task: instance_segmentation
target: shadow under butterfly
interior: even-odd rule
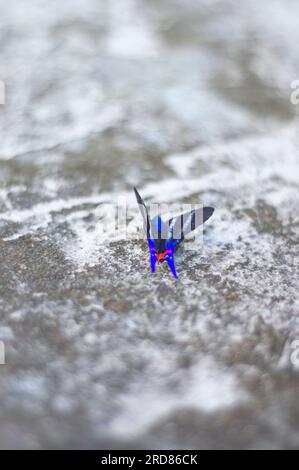
[[[144,227],[147,239],[150,256],[150,261],[151,271],[155,272],[156,263],[162,263],[166,261],[174,277],[178,278],[176,271],[174,260],[174,254],[186,235],[208,220],[212,215],[214,211],[214,207],[204,207],[201,209],[194,209],[187,213],[183,214],[164,223],[159,215],[151,219],[150,218],[148,209],[136,188],[134,187],[135,194],[144,222]]]

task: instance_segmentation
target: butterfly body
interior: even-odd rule
[[[185,235],[210,218],[214,211],[214,208],[210,207],[204,207],[201,214],[199,214],[199,209],[190,211],[190,213],[182,214],[178,217],[174,219],[170,219],[166,225],[159,215],[150,220],[148,209],[136,188],[134,188],[135,195],[144,221],[144,227],[147,238],[150,257],[151,272],[155,272],[156,263],[162,263],[166,261],[174,277],[178,278],[174,262],[174,254],[184,239]]]

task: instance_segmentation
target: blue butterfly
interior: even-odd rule
[[[194,230],[210,218],[214,212],[214,208],[210,207],[203,207],[203,209],[196,209],[192,210],[188,213],[183,214],[164,223],[159,215],[150,220],[148,209],[136,188],[134,188],[135,195],[143,218],[145,231],[147,238],[150,257],[151,272],[155,272],[156,263],[162,263],[166,261],[174,277],[178,278],[174,262],[174,254],[178,247],[182,242],[187,234]]]

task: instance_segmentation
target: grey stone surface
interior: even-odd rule
[[[290,102],[291,82],[298,79],[299,50],[298,1],[274,1],[113,0],[2,2],[0,25],[0,78],[6,84],[6,104],[0,106],[0,340],[5,343],[6,365],[0,365],[0,448],[297,448],[299,443],[299,366],[294,341],[299,340],[298,255],[299,193],[298,107]],[[104,202],[114,203],[121,195],[133,203],[132,186],[136,184],[148,202],[188,202],[201,200],[217,209],[205,228],[203,248],[199,251],[183,251],[176,260],[180,281],[173,280],[168,271],[160,268],[153,277],[148,268],[146,242],[110,240],[111,225],[101,238],[95,228]],[[134,224],[142,224],[137,207],[130,212]]]

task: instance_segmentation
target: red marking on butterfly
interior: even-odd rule
[[[162,253],[156,254],[157,259],[159,262],[163,260],[164,260],[164,259],[166,255],[171,253],[171,250],[167,250]]]

